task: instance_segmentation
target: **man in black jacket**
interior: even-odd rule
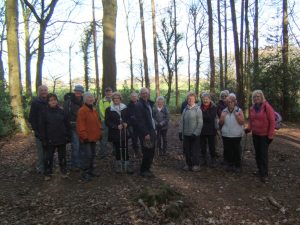
[[[146,177],[152,177],[154,176],[150,170],[152,162],[154,157],[155,147],[155,123],[152,114],[153,102],[149,100],[149,90],[146,88],[141,88],[140,93],[140,98],[136,106],[136,122],[137,128],[141,142],[142,148],[142,152],[143,156],[142,160],[141,169],[140,167],[141,176]]]
[[[80,151],[80,143],[79,138],[76,131],[76,122],[78,110],[79,110],[83,103],[83,97],[84,90],[83,86],[79,85],[76,85],[73,93],[66,94],[70,97],[67,99],[65,99],[64,105],[64,109],[67,119],[69,123],[69,127],[70,131],[69,132],[71,135],[71,163],[70,161],[71,170],[75,170],[79,171],[80,166],[81,162]]]
[[[44,158],[43,154],[43,150],[42,143],[40,139],[40,135],[39,126],[38,127],[40,117],[46,109],[47,107],[47,100],[48,90],[47,86],[43,85],[42,85],[38,87],[38,97],[32,101],[29,116],[29,122],[31,125],[31,127],[34,132],[36,142],[37,154],[37,162],[36,169],[38,173],[43,173],[44,171],[44,167],[43,158]]]

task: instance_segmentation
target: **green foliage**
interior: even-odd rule
[[[299,119],[300,114],[299,103],[300,77],[300,56],[291,57],[288,65],[283,65],[280,54],[270,54],[260,59],[260,73],[255,75],[254,76],[252,90],[261,89],[264,93],[267,100],[271,103],[275,110],[281,112],[286,111],[286,114],[284,120],[294,120]],[[282,109],[283,101],[287,102],[287,109]]]
[[[10,104],[10,100],[9,95],[2,86],[1,81],[0,82],[0,87],[1,85],[0,92],[0,106],[1,104],[0,111],[0,137],[6,136],[12,133],[16,128],[14,123],[13,116]]]

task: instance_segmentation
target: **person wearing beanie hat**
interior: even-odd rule
[[[74,92],[79,92],[84,93],[84,87],[81,85],[75,85]]]
[[[78,136],[79,136],[82,155],[82,163],[81,167],[83,171],[83,180],[90,181],[92,177],[98,176],[94,171],[94,166],[93,168],[94,160],[95,156],[96,142],[101,139],[102,135],[101,124],[97,111],[93,108],[93,104],[95,100],[93,96],[90,92],[85,92],[83,95],[83,102],[84,102],[83,106],[79,109],[76,124],[76,128]]]
[[[75,93],[67,93],[64,97],[64,111],[66,115],[69,125],[69,129],[70,129],[69,133],[71,134],[71,149],[70,170],[72,171],[80,171],[81,164],[80,149],[80,143],[79,138],[76,131],[76,123],[77,115],[78,111],[83,104],[83,99],[84,87],[81,85],[75,85],[74,92]]]

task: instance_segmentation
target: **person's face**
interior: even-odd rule
[[[227,98],[226,101],[228,109],[231,110],[235,107],[236,103],[235,105],[236,101],[230,98]]]
[[[221,100],[226,101],[226,98],[229,96],[223,93],[221,96]]]
[[[148,92],[144,90],[144,91],[141,92],[141,98],[146,101],[148,100],[149,96],[149,92]]]
[[[138,100],[137,95],[131,95],[131,101],[135,103],[136,101],[137,103],[137,98]]]
[[[208,97],[206,96],[202,98],[202,101],[204,105],[209,105],[211,103],[211,99]]]
[[[119,96],[114,96],[112,99],[112,100],[115,105],[119,105],[121,101],[121,100]]]
[[[76,98],[81,98],[83,94],[83,93],[79,91],[75,91],[75,93],[74,94]]]
[[[48,92],[48,88],[44,86],[43,86],[39,88],[39,94],[38,92],[39,97],[43,98],[47,98]]]
[[[49,102],[48,103],[49,107],[54,108],[58,105],[58,102],[56,98],[54,97],[50,97]]]
[[[94,97],[92,96],[87,96],[85,103],[89,105],[93,105],[94,101]]]
[[[164,106],[164,101],[160,100],[158,102],[157,100],[157,105],[160,109],[161,108]]]
[[[261,94],[258,93],[253,96],[253,100],[255,104],[259,104],[262,103],[263,100]]]
[[[194,96],[189,96],[187,100],[188,101],[188,105],[191,106],[193,106],[195,104],[196,100]]]
[[[113,92],[111,91],[106,91],[105,94],[106,97],[111,98]]]

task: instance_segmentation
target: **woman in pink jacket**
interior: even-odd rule
[[[244,131],[247,133],[252,131],[253,143],[255,150],[256,159],[256,163],[258,168],[258,174],[260,177],[262,182],[266,182],[268,175],[268,148],[273,139],[275,131],[275,118],[274,111],[272,107],[265,99],[263,92],[260,90],[255,90],[252,94],[252,102],[253,104],[249,111],[249,123],[248,128]]]

